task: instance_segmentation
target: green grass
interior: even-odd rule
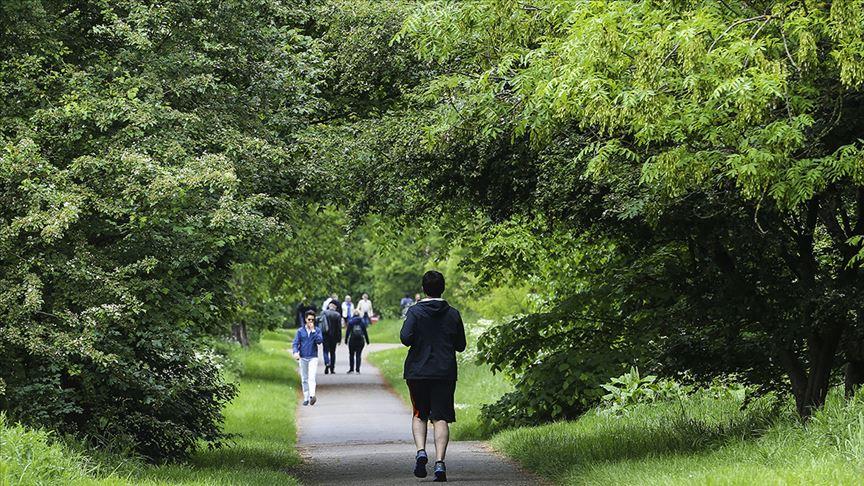
[[[41,430],[33,430],[17,424],[8,424],[5,414],[0,413],[0,486],[19,484],[23,485],[84,484],[97,483],[96,476],[102,478],[97,484],[122,484],[126,481],[121,477],[104,471],[99,463],[79,452],[71,449],[55,438],[54,434]]]
[[[399,335],[403,321],[400,319],[383,319],[372,325],[367,329],[371,343],[400,343]]]
[[[705,485],[798,484],[860,484],[864,475],[864,403],[846,405],[835,395],[829,405],[806,426],[800,425],[789,410],[778,414],[765,401],[745,411],[738,410],[741,404],[733,400],[701,398],[688,400],[682,413],[681,403],[663,403],[640,405],[624,416],[618,417],[592,412],[575,421],[509,430],[496,435],[492,441],[494,447],[517,460],[523,465],[558,484],[694,484]]]
[[[302,462],[295,449],[296,435],[295,414],[299,379],[294,361],[285,350],[290,346],[291,335],[286,332],[267,332],[253,349],[238,352],[237,358],[242,363],[237,397],[225,409],[225,432],[239,435],[221,449],[199,451],[187,463],[158,466],[148,466],[135,462],[122,463],[116,471],[54,440],[46,432],[29,430],[19,426],[0,427],[2,441],[0,445],[0,484],[91,484],[108,485],[119,484],[172,485],[247,485],[300,484],[288,472]]]
[[[456,417],[457,421],[451,425],[451,438],[455,440],[472,440],[488,438],[493,431],[481,420],[480,409],[482,405],[494,402],[502,395],[512,389],[512,385],[501,375],[493,375],[489,369],[473,363],[474,333],[468,332],[468,348],[466,353],[459,355],[458,379],[455,396]],[[410,399],[406,385],[402,377],[404,360],[407,353],[407,348],[402,347],[369,354],[369,360],[380,369],[386,381],[396,390],[406,403],[410,406]],[[392,329],[392,324],[385,324],[385,329]],[[396,342],[398,342],[398,328],[396,328]]]

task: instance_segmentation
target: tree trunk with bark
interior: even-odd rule
[[[796,402],[796,409],[800,417],[806,420],[812,415],[813,411],[824,405],[830,385],[830,380],[840,342],[845,326],[841,321],[831,325],[819,333],[813,333],[807,340],[807,352],[809,369],[805,369],[796,353],[792,349],[786,348],[781,353],[780,360],[788,375],[792,386],[792,392]]]
[[[247,330],[245,323],[232,325],[232,338],[236,341],[240,343],[242,347],[247,348],[249,347],[249,340]]]
[[[858,389],[864,382],[864,360],[856,359],[848,362],[846,366],[844,382],[845,396],[848,398],[852,398]]]

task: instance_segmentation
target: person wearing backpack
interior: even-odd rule
[[[444,276],[438,271],[427,271],[422,278],[422,287],[427,297],[409,308],[400,333],[400,341],[409,349],[404,365],[404,378],[408,387],[413,409],[412,431],[417,451],[415,456],[414,475],[419,478],[426,477],[428,458],[425,448],[428,421],[432,421],[434,428],[436,460],[434,468],[434,482],[446,482],[445,456],[449,438],[449,423],[456,422],[454,400],[457,376],[456,353],[466,349],[466,339],[464,326],[460,313],[441,298],[445,288]]]
[[[336,348],[342,338],[341,315],[337,310],[339,304],[335,301],[331,301],[328,306],[328,309],[321,313],[321,326],[323,337],[323,347],[325,366],[325,374],[334,374],[335,370]]]
[[[349,362],[350,368],[347,374],[360,373],[360,367],[362,352],[365,345],[369,343],[369,338],[364,320],[360,317],[359,312],[355,310],[354,315],[348,321],[346,329],[345,343],[349,346]]]

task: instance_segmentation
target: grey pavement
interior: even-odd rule
[[[303,467],[292,471],[306,485],[409,485],[432,481],[432,462],[434,458],[433,429],[429,428],[427,450],[430,456],[429,475],[423,479],[415,478],[412,473],[415,450],[411,436],[411,410],[386,384],[380,372],[365,359],[368,353],[400,345],[374,344],[365,347],[360,375],[346,373],[348,366],[348,346],[342,345],[337,348],[336,375],[324,375],[323,358],[319,364],[317,391],[317,403],[313,406],[299,406],[297,414],[298,428],[298,448],[304,460]],[[449,444],[446,460],[449,482],[468,483],[474,485],[534,485],[541,482],[491,450],[486,443],[477,441],[456,441]]]

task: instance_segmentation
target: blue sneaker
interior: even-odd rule
[[[433,482],[447,482],[446,473],[446,469],[444,461],[436,461],[434,469],[434,474],[435,478],[434,478]]]
[[[417,451],[414,472],[415,477],[422,478],[426,477],[427,473],[426,466],[428,462],[428,458],[427,454],[425,450],[422,449]]]

